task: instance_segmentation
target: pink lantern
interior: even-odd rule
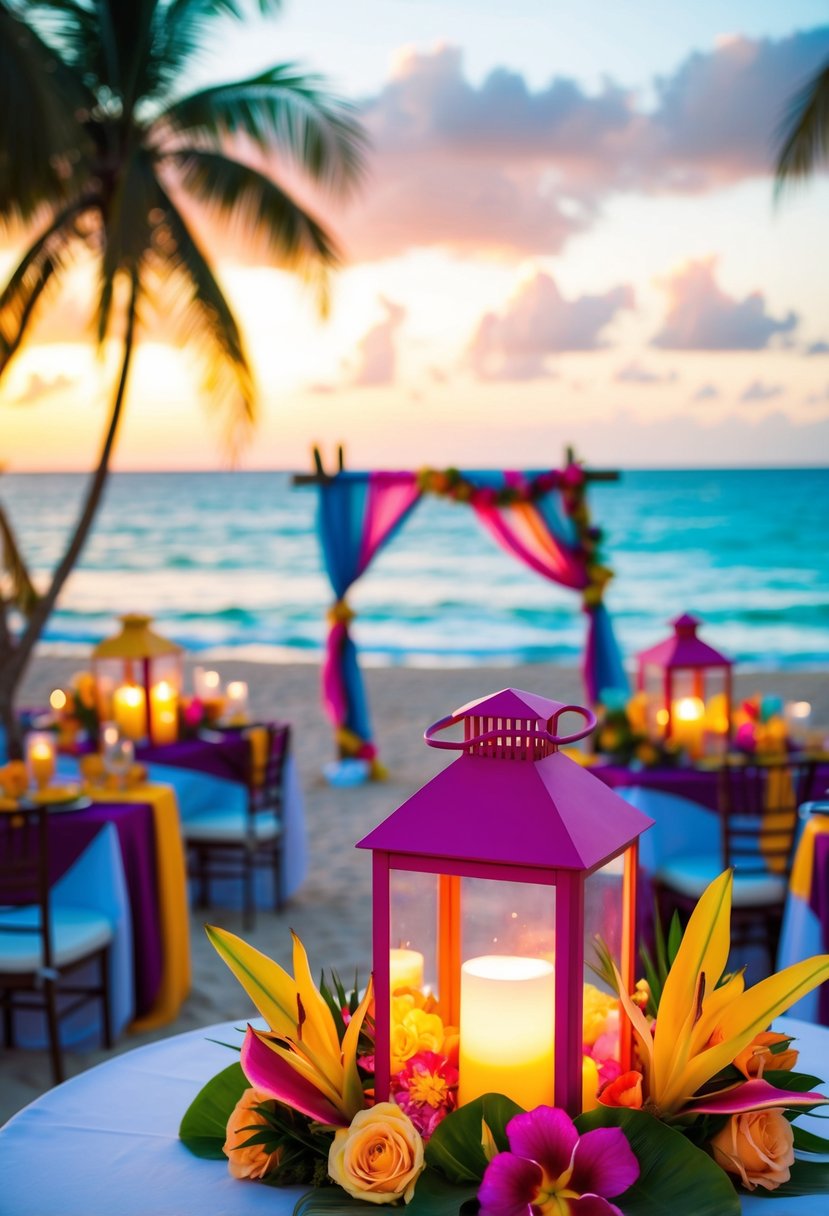
[[[486,1092],[504,1092],[525,1108],[553,1103],[575,1114],[595,1101],[598,1063],[586,1058],[585,981],[601,982],[585,971],[597,933],[620,961],[623,983],[633,991],[638,837],[653,822],[558,749],[587,735],[596,724],[591,711],[508,688],[465,706],[425,731],[427,744],[461,752],[454,762],[427,783],[357,845],[373,851],[373,950],[376,1018],[375,1093],[379,1102],[390,1094],[391,997],[395,987],[421,987],[437,998],[444,1024],[459,1027],[459,1100],[462,1104]],[[586,722],[574,734],[559,733],[560,718],[576,713]],[[630,1040],[623,1034],[614,1064],[630,1067]],[[437,739],[437,734],[462,722],[463,740]]]
[[[674,632],[670,637],[638,654],[637,688],[641,692],[650,693],[649,685],[659,681],[651,699],[656,711],[653,731],[685,748],[693,759],[701,756],[709,740],[717,751],[727,752],[732,736],[732,660],[701,640],[696,634],[701,621],[688,614],[684,614],[672,621]]]

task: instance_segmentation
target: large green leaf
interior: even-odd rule
[[[505,1132],[506,1123],[523,1109],[502,1094],[487,1094],[451,1113],[438,1126],[426,1148],[426,1162],[439,1171],[453,1184],[479,1184],[488,1162],[482,1146],[483,1122],[487,1124],[499,1151],[507,1151],[509,1147]]]
[[[222,1147],[225,1141],[227,1121],[237,1102],[249,1085],[239,1063],[234,1063],[212,1078],[200,1091],[183,1116],[179,1131],[179,1138],[195,1156],[210,1159],[226,1159]]]
[[[727,1174],[702,1150],[693,1146],[685,1136],[642,1111],[600,1107],[574,1120],[581,1134],[599,1127],[621,1127],[640,1165],[640,1176],[634,1186],[612,1201],[628,1216],[665,1216],[673,1211],[692,1210],[695,1216],[739,1216],[741,1202]],[[692,1206],[683,1207],[691,1196]]]

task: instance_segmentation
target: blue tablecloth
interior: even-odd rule
[[[133,1216],[290,1216],[301,1188],[278,1189],[230,1178],[225,1162],[194,1159],[177,1139],[179,1120],[200,1087],[227,1064],[234,1054],[209,1039],[230,1042],[238,1040],[229,1023],[162,1040],[117,1057],[52,1090],[13,1117],[0,1132],[0,1216],[98,1216],[105,1213]],[[776,1026],[797,1038],[804,1070],[825,1071],[829,1052],[829,1029],[781,1018]],[[743,1212],[755,1216],[824,1216],[829,1208],[829,1195],[780,1200],[747,1196],[742,1201]],[[825,1132],[825,1121],[804,1116],[802,1125]]]

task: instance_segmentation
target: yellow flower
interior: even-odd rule
[[[606,1031],[608,1015],[618,1008],[618,1000],[611,995],[602,992],[592,984],[584,983],[583,1012],[583,1043],[592,1046],[599,1037]]]
[[[680,1112],[712,1077],[732,1061],[780,1014],[829,977],[829,955],[820,955],[800,961],[745,990],[742,972],[723,978],[730,949],[730,920],[733,872],[728,869],[711,883],[700,898],[692,914],[664,986],[653,1034],[642,1012],[626,993],[620,975],[616,972],[621,1002],[634,1030],[645,1076],[647,1100],[664,1116]]]
[[[417,1179],[425,1167],[423,1141],[409,1118],[395,1103],[385,1102],[357,1113],[348,1129],[338,1130],[329,1151],[328,1168],[330,1177],[352,1197],[375,1204],[391,1203],[402,1197],[407,1204],[413,1196]]]
[[[438,1014],[417,1007],[416,998],[411,994],[393,996],[392,1001],[391,1056],[391,1074],[399,1072],[408,1060],[421,1051],[440,1052],[444,1045],[445,1033],[442,1020]]]
[[[19,798],[24,794],[28,786],[28,775],[25,763],[20,760],[11,760],[0,771],[0,788],[11,798]]]
[[[794,1163],[793,1130],[781,1109],[772,1108],[733,1114],[726,1125],[712,1139],[711,1146],[715,1160],[724,1170],[737,1176],[748,1190],[755,1190],[758,1186],[772,1191],[790,1179],[790,1166]]]
[[[267,1126],[267,1121],[255,1108],[269,1100],[268,1094],[254,1088],[249,1088],[244,1091],[228,1120],[223,1150],[228,1159],[228,1168],[231,1175],[238,1179],[260,1179],[277,1168],[281,1155],[280,1149],[267,1153],[261,1144],[245,1145],[259,1128]]]

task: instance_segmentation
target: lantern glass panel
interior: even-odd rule
[[[396,870],[392,872],[390,922],[390,987],[392,992],[399,987],[422,987],[439,998],[437,952],[438,876],[434,874]]]
[[[555,886],[464,877],[461,884],[462,930],[461,957],[465,960],[482,955],[505,955],[546,959],[553,963],[555,944]]]
[[[623,951],[624,933],[624,855],[620,855],[589,875],[585,880],[584,923],[584,992],[583,1019],[585,1054],[583,1061],[583,1099],[585,1110],[595,1105],[595,1095],[601,1083],[613,1076],[613,1065],[621,1062],[617,1001],[612,987],[592,969],[591,964],[598,965],[597,938],[605,947],[624,975]]]

